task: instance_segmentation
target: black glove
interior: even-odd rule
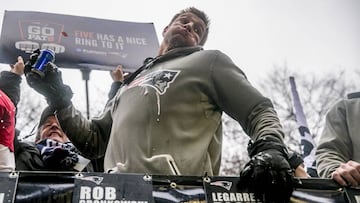
[[[32,67],[36,60],[40,52],[36,49],[30,57],[29,61],[25,65],[25,70],[24,70],[26,78],[28,85],[44,96],[47,100],[48,104],[56,109],[61,109],[66,107],[71,104],[71,99],[73,95],[71,88],[63,83],[61,73],[55,64],[49,62],[46,66],[43,72],[40,71]]]
[[[251,159],[240,173],[240,177],[239,188],[248,188],[249,192],[253,192],[257,198],[266,202],[281,202],[279,203],[289,202],[293,191],[293,172],[290,167],[288,160],[287,150],[285,146],[274,138],[267,138],[256,141],[256,143],[250,142],[248,148],[249,155]]]
[[[31,66],[35,64],[37,59],[41,52],[40,53],[40,49],[36,49],[36,51],[35,49],[31,55],[30,55],[29,59],[25,64],[24,71],[25,75],[26,73],[32,71],[30,70],[34,68]]]

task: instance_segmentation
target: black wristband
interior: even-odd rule
[[[300,155],[298,153],[294,152],[290,152],[289,154],[289,158],[288,161],[290,165],[291,168],[294,169],[295,169],[300,165],[304,163],[304,161]]]
[[[252,157],[258,153],[262,151],[270,149],[274,149],[280,151],[287,159],[288,157],[288,153],[287,149],[283,143],[279,142],[279,140],[275,138],[269,137],[265,137],[254,142],[251,140],[249,141],[247,149],[248,151],[249,156]]]

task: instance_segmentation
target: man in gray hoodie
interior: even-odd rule
[[[82,153],[95,158],[105,154],[104,163],[105,170],[122,173],[140,173],[174,175],[191,175],[196,176],[211,175],[219,175],[222,145],[222,112],[226,113],[239,122],[242,127],[252,140],[248,147],[249,155],[252,159],[241,173],[242,180],[251,187],[256,188],[257,193],[265,195],[269,200],[287,201],[292,191],[291,181],[293,174],[289,162],[288,152],[283,140],[284,134],[276,112],[273,107],[272,102],[251,85],[242,70],[234,64],[228,56],[217,50],[204,50],[203,46],[207,39],[210,23],[207,14],[193,7],[178,12],[163,30],[163,39],[156,57],[146,59],[143,65],[126,79],[101,116],[88,120],[71,104],[71,88],[63,84],[58,69],[49,62],[44,78],[36,76],[31,67],[37,54],[32,56],[27,66],[26,76],[28,84],[46,97],[49,105],[56,108],[59,121],[72,142]]]

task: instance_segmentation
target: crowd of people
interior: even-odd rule
[[[90,119],[84,117],[71,101],[72,93],[71,87],[63,83],[58,67],[51,62],[47,64],[43,75],[39,75],[33,66],[40,52],[33,52],[26,64],[20,56],[17,63],[12,66],[10,71],[3,71],[0,76],[1,121],[0,154],[0,171],[23,170],[63,170],[94,171],[112,173],[140,173],[170,175],[211,176],[219,175],[222,145],[222,114],[226,113],[238,122],[250,138],[247,148],[250,159],[239,175],[244,184],[256,190],[259,195],[264,195],[269,201],[286,202],[290,197],[293,189],[292,182],[294,177],[309,177],[304,169],[302,159],[290,150],[284,142],[284,132],[272,101],[251,85],[243,71],[225,54],[218,50],[203,50],[209,32],[210,20],[204,12],[193,7],[189,7],[174,15],[162,32],[163,40],[160,45],[157,56],[146,59],[141,67],[129,75],[124,76],[121,65],[111,72],[114,81],[108,94],[109,99],[101,115]],[[360,141],[357,137],[357,120],[360,108],[359,94],[353,94],[351,98],[342,101],[329,111],[317,153],[318,172],[321,177],[332,178],[340,184],[356,186],[360,183],[360,158],[357,152]],[[28,85],[45,97],[48,105],[41,114],[36,137],[34,143],[22,142],[17,139],[16,118],[16,107],[20,97],[20,86],[21,78],[24,73]]]

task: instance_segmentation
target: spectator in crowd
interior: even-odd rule
[[[40,118],[36,135],[35,142],[26,142],[24,141],[20,142],[16,138],[16,170],[38,170],[42,171],[55,170],[61,170],[70,171],[74,170],[81,171],[94,171],[99,172],[103,171],[103,158],[91,160],[91,163],[79,153],[63,131],[55,115],[55,110],[47,106],[43,111]],[[124,78],[121,64],[117,68],[110,72],[113,80],[114,81],[108,95],[110,100],[115,94]]]
[[[10,71],[2,71],[0,74],[0,89],[1,109],[0,113],[1,115],[0,132],[1,135],[0,140],[0,168],[7,170],[49,170],[52,168],[53,170],[62,169],[46,164],[46,160],[52,161],[52,156],[49,156],[51,150],[46,145],[46,136],[53,138],[60,143],[65,143],[64,145],[71,150],[75,151],[73,146],[67,143],[69,141],[65,134],[64,134],[55,118],[54,114],[49,111],[49,108],[45,109],[41,117],[38,134],[36,141],[37,145],[33,145],[23,142],[19,142],[18,138],[20,131],[15,128],[15,122],[16,108],[20,100],[20,86],[22,79],[21,77],[24,73],[24,65],[23,58],[19,56],[16,63],[10,65],[11,67]],[[64,152],[59,153],[58,148],[54,157],[58,158],[62,156],[66,157]],[[46,159],[41,154],[41,148],[44,152],[43,154],[51,158]],[[46,128],[45,124],[51,127]],[[61,160],[60,161],[55,164],[60,164]]]
[[[16,170],[26,170],[30,171],[34,170],[45,171],[92,171],[92,167],[89,160],[80,155],[80,154],[73,144],[71,143],[66,135],[63,131],[56,117],[54,109],[46,106],[41,115],[35,140],[35,142],[23,141],[16,143],[15,158],[16,156]]]
[[[15,169],[14,146],[15,127],[16,113],[16,107],[20,99],[20,89],[21,77],[24,72],[24,64],[23,60],[21,56],[19,56],[16,63],[13,65],[11,65],[11,71],[2,71],[0,74],[0,171],[11,171]]]
[[[252,140],[247,149],[251,159],[240,175],[240,180],[253,189],[258,197],[265,195],[266,201],[287,202],[291,196],[293,171],[300,165],[290,165],[288,151],[283,139],[284,133],[278,117],[270,99],[265,97],[251,85],[243,71],[233,63],[229,57],[219,50],[203,50],[209,31],[209,19],[205,13],[193,7],[178,12],[163,30],[163,40],[158,51],[158,56],[145,60],[144,65],[130,75],[124,82],[114,97],[108,104],[102,115],[89,120],[78,111],[71,102],[72,94],[71,88],[63,83],[59,69],[52,63],[47,64],[44,77],[39,77],[31,68],[39,53],[34,53],[30,58],[26,76],[28,84],[45,97],[49,105],[57,111],[57,116],[61,125],[74,145],[85,155],[97,158],[104,155],[104,166],[107,171],[123,173],[140,173],[174,175],[219,175],[222,145],[222,112],[226,113],[239,122],[242,127]]]
[[[343,186],[359,186],[360,182],[360,135],[359,137],[360,127],[359,123],[360,117],[360,92],[356,92],[348,95],[348,99],[343,99],[336,103],[329,111],[326,116],[325,126],[319,140],[316,154],[317,170],[320,177],[325,178],[331,178]]]

